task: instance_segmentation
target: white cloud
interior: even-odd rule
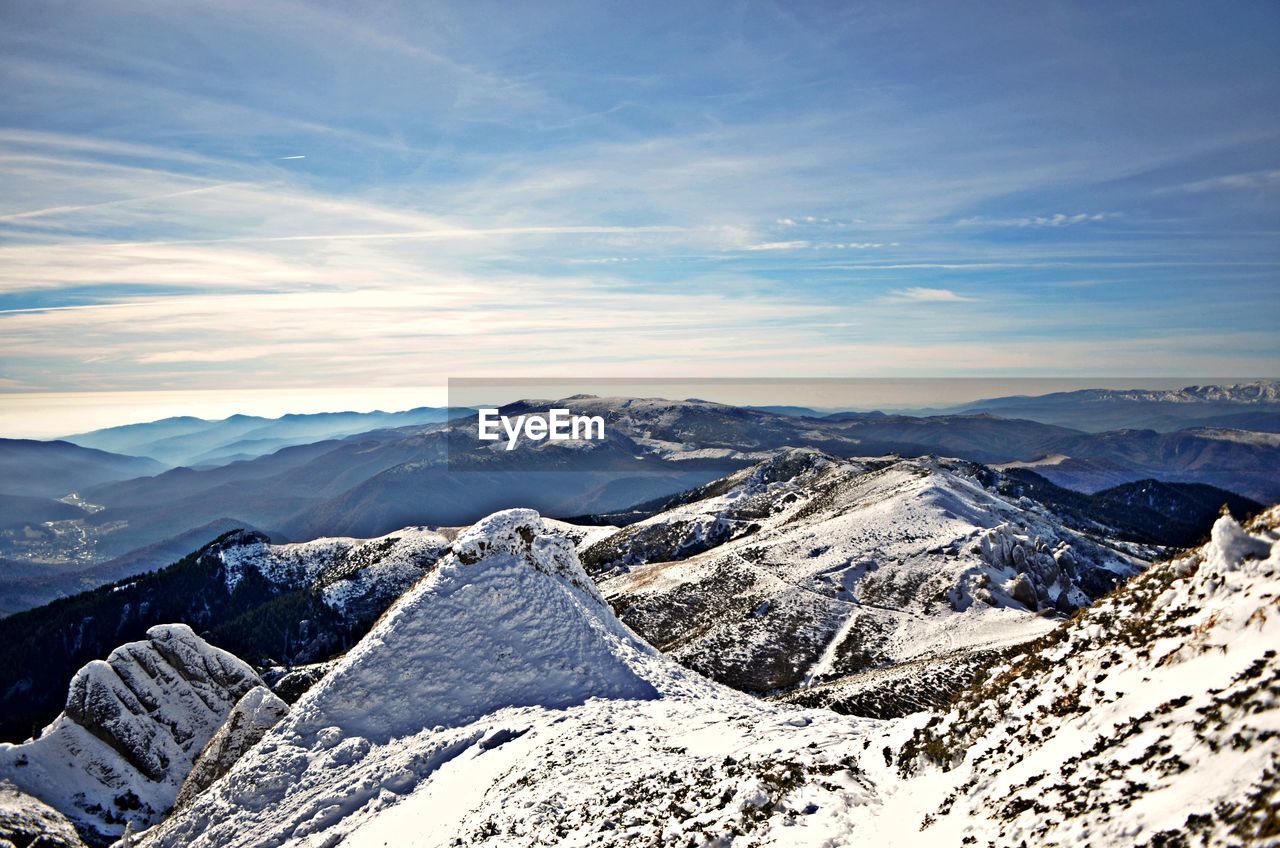
[[[1039,227],[1063,227],[1089,223],[1094,223],[1118,217],[1118,213],[1099,212],[1101,213],[1081,213],[1069,214],[1061,213],[1045,216],[999,218],[992,218],[977,216],[956,220],[956,226],[969,227],[1014,227],[1018,228]]]
[[[794,240],[792,241],[766,242],[747,245],[743,250],[754,251],[770,251],[811,249],[816,250],[864,250],[899,246],[897,242],[815,242],[804,240]]]
[[[1280,169],[1276,169],[1226,175],[1183,184],[1163,191],[1203,192],[1222,190],[1262,190],[1280,187]]]
[[[750,251],[781,251],[811,248],[812,242],[801,240],[794,241],[783,241],[759,243],[746,246],[744,249]]]
[[[918,287],[910,287],[890,292],[885,299],[891,302],[937,303],[968,302],[976,300],[975,298],[959,294],[949,289]]]

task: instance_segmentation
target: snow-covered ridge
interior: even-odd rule
[[[790,450],[705,488],[704,496],[628,527],[585,548],[582,556],[590,569],[607,577],[600,584],[624,622],[669,654],[711,678],[758,694],[810,686],[835,677],[933,656],[950,658],[957,649],[975,650],[1030,639],[1053,627],[1051,615],[1068,613],[1104,593],[1145,564],[1131,554],[1066,527],[1054,514],[1028,499],[1013,500],[984,486],[979,465],[934,458],[842,461],[811,450]]]
[[[411,585],[449,547],[448,539],[438,531],[422,527],[409,527],[375,539],[327,538],[301,543],[272,545],[261,534],[245,534],[222,546],[217,553],[224,566],[227,591],[232,592],[253,572],[277,587],[320,587],[325,604],[342,613],[348,604],[375,595],[381,598],[388,591],[399,592]]]
[[[1255,404],[1280,403],[1280,381],[1270,380],[1258,380],[1244,383],[1224,385],[1194,385],[1175,390],[1092,390],[1093,400],[1151,401],[1187,403],[1225,402]]]
[[[983,845],[1168,844],[1175,828],[1213,845],[1249,840],[1274,802],[1280,696],[1275,650],[1280,641],[1280,509],[1246,530],[1223,518],[1205,549],[1183,560],[1158,566],[1003,664],[947,714],[878,721],[787,708],[746,696],[692,675],[644,644],[616,620],[587,581],[569,541],[553,535],[533,512],[516,510],[494,515],[460,536],[438,568],[391,608],[372,632],[223,778],[143,839],[143,846],[371,846],[696,845]]]
[[[104,836],[119,835],[127,822],[139,827],[153,824],[172,806],[180,786],[206,742],[218,729],[239,698],[261,682],[252,668],[231,654],[208,645],[184,625],[163,625],[148,629],[146,641],[128,643],[114,650],[106,661],[96,660],[83,667],[71,681],[65,709],[36,739],[17,745],[0,744],[0,777],[62,812],[81,829]]]

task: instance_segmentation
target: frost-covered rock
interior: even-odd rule
[[[186,806],[223,775],[272,727],[289,712],[288,705],[264,686],[258,686],[246,693],[236,704],[223,724],[204,747],[179,791],[175,803],[175,808]]]
[[[0,781],[0,848],[84,848],[84,844],[73,826],[62,814],[35,798],[23,792],[11,783]]]
[[[0,744],[0,776],[63,813],[84,832],[101,837],[121,834],[127,822],[140,827],[155,823],[169,809],[202,747],[221,725],[239,698],[261,682],[251,667],[232,655],[209,645],[184,625],[160,625],[147,630],[147,641],[127,643],[113,651],[106,661],[96,660],[83,667],[71,681],[64,712],[32,740],[18,745]]]

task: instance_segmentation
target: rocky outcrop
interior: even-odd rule
[[[112,651],[108,659],[91,661],[71,681],[64,711],[36,738],[19,745],[0,745],[0,777],[61,812],[92,842],[120,836],[128,823],[137,828],[156,823],[174,803],[178,790],[200,752],[244,694],[262,683],[252,668],[234,656],[207,644],[186,625],[161,625],[148,629],[146,641],[130,642]]]
[[[953,597],[953,605],[962,610],[968,598],[972,596],[988,603],[1000,603],[1000,589],[1011,599],[1032,611],[1047,610],[1069,613],[1089,603],[1091,599],[1113,588],[1115,580],[1125,575],[1094,561],[1096,552],[1086,555],[1077,554],[1070,543],[1052,536],[1048,538],[1023,532],[1014,524],[1003,523],[982,533],[974,550],[990,568],[981,582],[961,583]]]
[[[62,814],[8,782],[0,782],[0,848],[85,848],[85,845],[70,822]]]
[[[189,804],[202,792],[228,771],[243,754],[261,739],[264,734],[289,712],[288,705],[264,686],[258,686],[246,693],[235,706],[222,726],[204,747],[179,792],[174,807],[180,808]]]

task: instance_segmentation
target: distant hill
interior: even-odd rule
[[[163,466],[155,460],[143,457],[122,455],[80,446],[64,441],[41,441],[21,439],[0,439],[0,493],[28,497],[56,498],[111,481],[140,477],[155,474],[163,470]]]
[[[0,530],[16,530],[30,524],[39,524],[43,522],[71,519],[83,516],[84,512],[76,506],[54,499],[0,494]]]
[[[211,466],[264,455],[289,446],[348,436],[363,432],[441,422],[448,418],[448,409],[422,407],[400,412],[344,412],[285,415],[275,419],[246,415],[235,415],[219,420],[179,417],[103,429],[65,437],[65,441],[83,446],[152,458],[171,466]]]
[[[991,482],[997,490],[1009,495],[1030,497],[1050,507],[1069,525],[1086,529],[1104,526],[1111,535],[1124,540],[1168,546],[1187,547],[1202,543],[1224,506],[1239,521],[1262,512],[1263,506],[1255,501],[1209,485],[1189,483],[1166,483],[1155,480],[1145,480],[1122,484],[1093,494],[1087,494],[1058,486],[1028,468],[1009,468]]]

